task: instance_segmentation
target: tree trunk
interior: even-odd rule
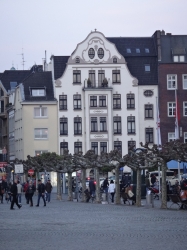
[[[116,204],[120,204],[121,203],[120,200],[120,192],[119,177],[119,167],[118,165],[115,169],[115,191],[116,189],[115,194],[116,200]]]
[[[86,200],[86,198],[84,192],[86,189],[86,169],[84,168],[81,169],[82,177],[82,202],[85,202]]]
[[[161,202],[161,209],[167,209],[167,192],[166,177],[166,171],[167,169],[165,161],[164,164],[163,162],[161,166],[162,168],[162,180],[161,195],[162,195]]]
[[[68,172],[68,201],[72,201],[73,200],[72,189],[72,172]]]
[[[97,168],[99,167],[95,168],[96,174],[96,202],[98,203],[102,202],[100,200],[100,188],[99,173],[99,168]]]
[[[58,173],[57,171],[57,200],[62,200],[62,194],[61,179],[61,173]]]
[[[137,173],[137,177],[136,192],[136,206],[139,207],[141,206],[141,169],[137,168],[136,175]]]

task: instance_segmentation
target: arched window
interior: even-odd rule
[[[115,56],[113,59],[113,63],[117,63],[117,58]]]
[[[99,48],[98,51],[98,56],[101,60],[104,56],[104,50],[101,48]]]
[[[93,48],[90,48],[88,52],[88,54],[91,60],[92,59],[95,57],[95,52]]]
[[[80,63],[80,58],[77,57],[75,60],[76,63]]]

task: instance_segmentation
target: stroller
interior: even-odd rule
[[[151,187],[149,187],[149,189],[153,195],[154,200],[155,199],[158,199],[159,201],[159,190],[153,186]]]

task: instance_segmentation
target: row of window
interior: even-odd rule
[[[173,90],[177,89],[177,75],[175,74],[169,74],[171,75],[167,75],[167,89],[169,90]],[[182,77],[183,89],[187,89],[187,74],[183,74]]]
[[[34,117],[38,118],[43,117],[47,117],[47,107],[37,107],[35,108],[34,109]],[[145,119],[152,118],[153,118],[153,105],[151,104],[145,104],[144,108],[145,114]],[[121,109],[121,95],[119,94],[114,94],[113,97],[113,109]],[[168,102],[168,117],[175,117],[176,109],[176,102]],[[135,109],[134,94],[127,94],[127,109]],[[81,109],[81,95],[74,95],[74,109]],[[67,96],[63,96],[61,97],[59,106],[60,110],[67,110]],[[99,96],[99,107],[106,107],[106,96]],[[91,96],[90,99],[90,107],[97,107],[97,96]],[[187,116],[187,102],[183,102],[183,116]]]
[[[121,75],[120,70],[112,70],[112,82],[113,84],[117,84],[121,83]],[[81,70],[73,70],[73,83],[76,84],[80,84],[81,82]],[[95,86],[96,80],[96,71],[94,70],[89,70],[89,72],[88,77],[92,85]],[[103,70],[98,70],[98,82],[99,86],[101,86],[105,77],[105,71]],[[151,65],[147,64],[145,66],[144,64],[145,70],[145,72],[150,72],[150,66]]]
[[[90,126],[90,132],[107,132],[107,118],[105,117],[91,117]],[[114,134],[122,134],[122,130],[121,117],[119,116],[115,116],[113,119],[113,130]],[[127,133],[130,134],[134,134],[136,133],[135,120],[135,116],[128,116],[127,119]],[[80,117],[75,117],[74,120],[74,135],[82,135],[82,118]],[[60,118],[60,135],[68,135],[68,118],[64,117],[62,118]],[[147,129],[147,134],[148,132],[148,131],[152,131],[153,134],[153,129],[151,128],[152,129]],[[99,122],[98,124],[98,120],[99,118]],[[151,140],[148,141],[151,142]]]
[[[90,96],[90,107],[98,107],[98,103],[99,105],[99,107],[107,107],[107,100],[106,96],[102,95],[103,96],[99,96],[99,104],[97,96]],[[121,94],[113,94],[113,109],[121,109]],[[59,98],[59,110],[67,110],[67,95],[60,95]],[[133,94],[127,94],[127,109],[134,109],[135,107],[135,95]],[[73,104],[74,110],[81,109],[81,95],[79,94],[77,94],[73,96]]]
[[[168,102],[168,117],[175,117],[176,111],[176,102]],[[183,116],[187,116],[187,102],[183,102]]]
[[[146,142],[152,143],[154,142],[153,137],[153,128],[146,128],[145,131]],[[74,153],[82,152],[83,151],[82,146],[82,142],[74,142]],[[122,141],[114,141],[114,150],[118,150],[118,151],[122,152]],[[64,152],[64,150],[68,150],[68,142],[61,142],[60,145],[60,153],[63,154]],[[107,142],[100,142],[100,152],[107,152]],[[96,154],[98,154],[98,142],[91,142],[91,149],[95,151]],[[175,140],[175,133],[168,133],[168,141]],[[136,147],[136,141],[131,141],[128,141],[128,148],[133,145],[134,146]],[[48,151],[45,150],[39,150],[34,152],[36,153],[34,154],[39,155],[43,153]],[[184,142],[186,142],[187,144],[187,132],[185,132],[184,135]],[[46,129],[36,129],[39,130],[45,130],[44,133],[45,134]],[[44,139],[44,137],[43,137],[39,139]],[[39,134],[41,133],[37,133],[37,135]],[[35,138],[38,139],[38,138],[39,137]],[[41,134],[42,136],[42,133]]]
[[[127,53],[131,53],[132,51],[132,49],[131,48],[127,48],[126,51]],[[141,52],[140,48],[137,48],[135,49],[136,53],[140,53]],[[150,53],[149,48],[145,48],[144,51],[145,53],[149,53],[149,51]]]

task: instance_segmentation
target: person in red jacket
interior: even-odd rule
[[[26,203],[29,204],[29,197],[27,192],[29,184],[29,181],[27,181],[24,186],[24,190],[25,194]]]

